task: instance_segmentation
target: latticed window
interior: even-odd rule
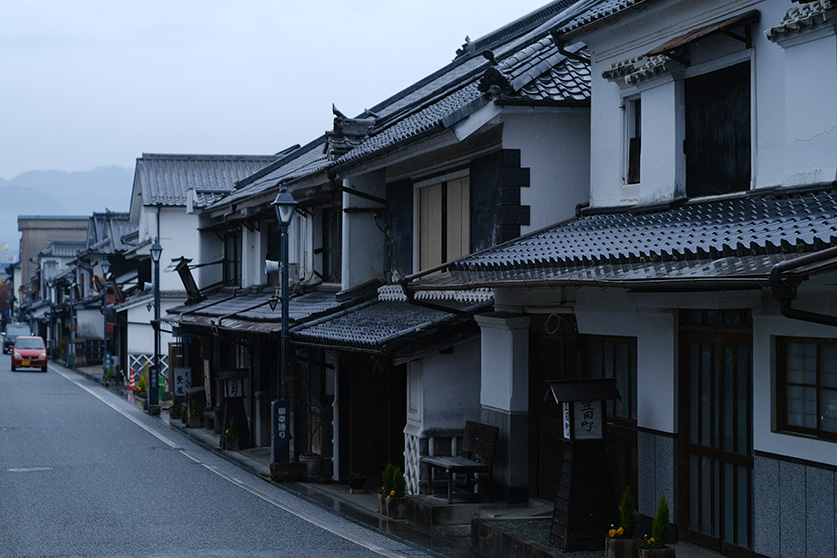
[[[611,378],[615,379],[621,399],[607,402],[607,415],[636,420],[637,416],[637,346],[635,338],[621,337],[586,336],[589,366],[591,378]]]
[[[837,340],[829,339],[807,339],[781,338],[777,344],[779,375],[779,423],[780,429],[824,438],[837,439]]]

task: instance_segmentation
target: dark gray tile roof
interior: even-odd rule
[[[765,275],[774,263],[797,256],[799,252],[819,250],[837,243],[837,197],[831,189],[816,191],[779,190],[692,201],[671,209],[587,214],[455,262],[450,273],[441,278],[428,278],[418,282],[426,287],[446,288],[495,285],[500,283],[566,281],[572,282],[680,278],[704,276],[752,277]]]
[[[278,190],[277,186],[280,181],[291,181],[315,174],[328,167],[328,160],[324,153],[325,139],[323,137],[294,152],[292,156],[286,157],[280,161],[276,168],[243,186],[225,195],[205,207],[212,209],[231,203],[235,204],[242,200],[274,189]]]
[[[579,60],[568,58],[560,52],[551,37],[545,37],[506,59],[498,68],[507,78],[512,86],[521,96],[534,100],[569,101],[590,101],[590,65]],[[567,48],[567,50],[589,58],[589,52],[581,43]]]
[[[585,9],[580,10],[577,16],[560,26],[560,31],[564,33],[575,30],[600,21],[604,19],[615,15],[625,10],[646,2],[648,0],[584,0],[579,4],[586,4]]]
[[[550,38],[546,37],[527,44],[520,50],[514,50],[498,65],[498,69],[509,81],[516,95],[530,100],[559,102],[570,101],[590,101],[590,75],[589,66],[560,54]],[[404,142],[435,132],[442,132],[450,119],[454,122],[488,102],[479,88],[483,73],[469,77],[458,89],[447,92],[436,100],[418,107],[412,112],[407,113],[389,123],[379,124],[369,138],[340,158],[336,166],[344,165],[380,152],[385,152]],[[489,63],[484,59],[479,66],[487,67]]]
[[[779,25],[766,30],[765,35],[770,41],[776,41],[787,35],[801,32],[824,23],[828,20],[827,12],[837,7],[837,3],[832,0],[818,0],[820,1],[797,4],[793,4],[786,13]]]
[[[466,322],[472,321],[471,317],[434,308],[425,307],[408,302],[404,296],[386,296],[384,287],[378,299],[362,303],[292,329],[292,338],[294,342],[330,348],[360,350],[373,353],[383,353],[425,337],[436,335],[448,328],[459,328]],[[477,296],[472,299],[451,299],[434,301],[435,305],[459,312],[477,312],[490,307],[492,303],[491,297]]]
[[[49,243],[48,248],[40,252],[40,255],[59,257],[67,257],[71,258],[76,256],[79,251],[83,250],[86,246],[86,241],[66,240],[51,240]]]
[[[271,310],[268,302],[275,292],[266,288],[255,292],[246,291],[240,292],[220,292],[195,305],[184,305],[168,310],[169,318],[173,321],[185,325],[205,327],[216,327],[220,330],[247,331],[258,333],[274,333],[281,332],[281,311],[278,305],[275,311]],[[337,288],[321,288],[312,292],[294,296],[289,299],[289,317],[291,325],[297,323],[312,319],[340,307],[336,294]]]
[[[85,252],[112,254],[129,250],[132,246],[124,242],[123,238],[139,228],[130,222],[130,214],[126,212],[115,212],[107,211],[103,213],[94,213],[90,218],[85,248]]]
[[[230,192],[234,189],[236,182],[255,173],[277,159],[277,155],[191,155],[169,154],[145,154],[137,159],[135,179],[140,181],[143,205],[185,206],[188,190],[192,189],[206,197],[200,201],[212,201],[211,196]]]

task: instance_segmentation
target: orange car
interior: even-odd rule
[[[31,367],[40,368],[42,372],[47,372],[47,353],[49,349],[45,345],[44,341],[41,337],[35,336],[18,336],[12,348],[11,370],[15,371],[20,367]]]

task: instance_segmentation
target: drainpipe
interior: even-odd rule
[[[798,286],[808,277],[803,278],[798,276],[783,277],[784,274],[810,264],[818,263],[833,257],[837,257],[837,247],[832,247],[827,249],[789,260],[778,263],[771,268],[769,279],[772,293],[779,303],[782,315],[788,318],[831,326],[837,326],[837,316],[816,313],[792,308],[791,303],[796,298]]]

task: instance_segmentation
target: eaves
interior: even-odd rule
[[[382,169],[401,161],[414,157],[421,154],[455,144],[458,140],[449,129],[445,128],[440,122],[435,125],[402,141],[393,143],[381,149],[333,167],[333,171],[336,176],[343,177],[370,172]]]

